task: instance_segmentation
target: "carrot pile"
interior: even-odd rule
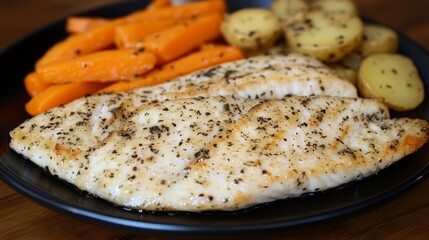
[[[204,0],[176,5],[172,5],[170,0],[152,0],[147,7],[122,17],[114,19],[109,19],[98,17],[68,17],[66,24],[66,31],[70,34],[64,40],[53,45],[35,64],[35,70],[27,75],[24,80],[24,85],[31,98],[26,105],[26,111],[33,116],[60,105],[65,104],[88,94],[99,93],[128,91],[138,87],[149,86],[161,83],[192,72],[218,64],[243,58],[243,53],[238,48],[230,46],[224,43],[220,32],[220,26],[226,13],[226,5],[224,0]]]

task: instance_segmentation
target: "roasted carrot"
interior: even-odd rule
[[[149,35],[160,31],[173,26],[173,25],[177,24],[177,20],[158,20],[154,21],[149,21],[133,23],[122,25],[116,27],[114,35],[115,45],[119,48],[139,48],[142,46],[142,42],[143,38]]]
[[[34,116],[50,109],[70,102],[76,99],[95,92],[102,88],[106,86],[106,83],[97,83],[82,82],[78,83],[72,83],[52,85],[30,99],[25,106],[26,112],[33,116]]]
[[[154,70],[149,72],[144,77],[149,80],[150,85],[159,84],[157,83],[162,82],[202,69],[215,65],[226,62],[242,59],[244,55],[240,49],[236,47],[230,46],[219,46],[199,51],[188,55],[182,58],[170,63],[166,64],[160,68]]]
[[[152,0],[145,9],[145,10],[150,11],[157,10],[166,7],[171,6],[171,1],[169,0]]]
[[[175,6],[167,7],[151,11],[141,10],[143,11],[137,11],[126,16],[112,21],[102,26],[89,30],[85,32],[71,35],[64,40],[51,47],[36,63],[36,69],[46,64],[70,59],[104,49],[114,45],[114,31],[115,27],[121,24],[142,21],[150,21],[164,19],[182,20],[210,13],[216,12],[225,13],[226,9],[226,3],[222,0],[211,0],[209,1],[193,2]]]
[[[129,81],[117,82],[99,91],[100,92],[118,92],[131,90],[135,88],[158,84],[195,71],[226,62],[242,59],[244,56],[241,50],[235,47],[229,46],[219,46],[203,50],[187,55],[184,57],[163,66],[159,69],[154,70],[145,75],[144,77]]]
[[[25,88],[27,92],[30,96],[34,96],[41,92],[50,86],[51,84],[45,82],[39,74],[35,72],[34,72],[27,74],[26,77],[25,76],[24,81]]]
[[[42,66],[47,64],[71,59],[76,57],[81,56],[101,50],[105,49],[113,45],[113,39],[114,29],[118,22],[114,21],[104,25],[88,31],[83,33],[75,34],[70,36],[64,40],[56,44],[48,50],[42,58],[37,61],[36,65],[36,69]]]
[[[104,25],[110,21],[110,20],[104,18],[96,17],[83,17],[71,16],[73,17],[68,17],[66,21],[66,31],[69,33],[82,33],[100,26]]]
[[[151,11],[141,10],[143,11],[137,11],[128,15],[124,19],[125,21],[130,22],[142,21],[151,20],[168,19],[181,20],[189,19],[195,17],[212,13],[226,13],[226,4],[224,0],[211,0],[207,1],[201,1],[191,2],[179,5],[173,5],[175,6],[161,8],[157,10]]]
[[[220,26],[223,20],[223,15],[215,13],[215,14],[204,15],[194,19],[186,21],[172,27],[145,37],[142,42],[142,46],[146,49],[156,54],[160,63],[165,63],[190,52],[205,42],[213,40],[221,36],[220,30]]]
[[[206,50],[220,47],[224,46],[228,46],[222,43],[218,43],[210,42],[209,43],[205,43],[199,46],[199,50]]]
[[[124,80],[137,77],[153,68],[156,62],[156,56],[153,54],[142,49],[122,49],[120,50],[109,50],[101,51],[84,56],[60,62],[44,65],[37,69],[36,71],[46,83],[88,82],[89,81],[104,82]]]

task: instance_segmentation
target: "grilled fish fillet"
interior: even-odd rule
[[[419,148],[428,138],[428,124],[422,120],[400,119],[390,120],[387,108],[377,101],[358,99],[354,86],[338,77],[317,60],[299,55],[256,57],[213,67],[160,85],[144,88],[121,94],[104,94],[86,97],[39,115],[25,122],[11,132],[11,148],[50,172],[82,189],[118,205],[137,209],[202,211],[207,210],[234,210],[277,199],[298,196],[304,193],[327,189],[374,173]]]
[[[86,160],[85,156],[99,146],[103,140],[107,137],[126,120],[136,113],[137,109],[141,106],[151,102],[160,102],[170,99],[176,99],[215,96],[219,95],[263,99],[274,99],[292,95],[321,95],[351,97],[357,97],[356,89],[352,84],[339,78],[330,70],[318,60],[300,55],[293,54],[286,56],[261,56],[223,64],[185,76],[169,82],[151,87],[137,89],[130,92],[118,94],[103,94],[86,97],[39,115],[21,125],[11,133],[12,138],[11,147],[41,166],[46,167],[54,174],[67,181],[74,182]]]
[[[247,99],[231,96],[180,99],[144,104],[134,110],[132,116],[122,119],[121,123],[96,145],[81,152],[69,146],[75,139],[73,127],[66,130],[57,123],[60,119],[52,118],[48,124],[30,120],[13,131],[11,146],[17,151],[43,167],[47,167],[56,174],[82,189],[118,205],[136,209],[165,211],[170,210],[200,211],[209,210],[235,210],[278,199],[298,196],[306,193],[328,189],[373,174],[421,147],[428,140],[429,130],[427,121],[407,118],[389,119],[388,109],[378,101],[367,99],[317,96],[313,97],[289,97],[278,100]],[[86,119],[81,124],[89,124],[93,121],[103,121],[102,114],[88,115],[84,113],[68,112],[71,117],[80,114]]]

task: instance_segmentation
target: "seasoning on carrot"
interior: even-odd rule
[[[242,59],[244,56],[241,50],[238,48],[230,46],[217,46],[193,53],[165,65],[158,69],[151,71],[142,78],[137,79],[125,82],[117,82],[99,91],[100,92],[112,92],[119,93],[117,92],[128,91],[140,87],[155,85],[195,71],[226,62]]]
[[[225,0],[216,0],[193,2],[172,6],[170,0],[152,0],[146,9],[134,12],[124,17],[113,19],[90,17],[71,17],[67,19],[67,31],[72,34],[62,41],[53,46],[36,62],[35,71],[27,75],[24,82],[27,91],[32,98],[26,105],[27,112],[33,116],[56,106],[67,103],[88,93],[92,93],[104,89],[114,81],[119,81],[137,83],[134,79],[145,75],[143,86],[156,84],[215,64],[242,58],[243,55],[239,49],[230,49],[225,46],[220,47],[214,46],[186,56],[207,41],[211,41],[221,36],[219,28],[226,10]],[[153,71],[149,74],[146,73],[157,65],[164,64],[170,60],[170,63],[162,66],[166,69]],[[157,38],[156,31],[168,38],[156,44],[153,40]],[[123,49],[107,50],[115,45],[116,41],[118,48],[126,47],[131,49]],[[140,38],[145,39],[142,45],[147,46],[147,51],[140,47]],[[144,32],[140,29],[145,23]],[[167,28],[173,32],[167,34]],[[121,34],[123,39],[118,40]],[[139,24],[140,30],[136,31]]]
[[[95,92],[103,88],[108,85],[105,83],[83,82],[77,83],[71,83],[54,85],[50,86],[43,91],[31,98],[29,102],[25,106],[26,112],[33,116],[34,116],[43,112],[47,111],[52,108],[68,103],[76,99]]]
[[[166,7],[171,6],[171,1],[169,0],[152,0],[145,9],[145,10],[150,11],[152,11],[160,9]]]
[[[24,79],[24,85],[26,90],[28,94],[32,97],[36,95],[44,90],[50,86],[51,84],[45,82],[39,74],[35,72],[33,72],[28,74],[27,74],[25,78]]]
[[[114,31],[115,27],[122,24],[143,21],[151,21],[164,19],[183,20],[202,15],[216,12],[221,13],[225,13],[226,9],[226,3],[222,0],[209,0],[211,1],[192,2],[180,5],[162,8],[157,10],[149,11],[143,10],[132,13],[124,17],[113,20],[99,27],[84,32],[71,35],[64,40],[54,45],[36,62],[36,69],[47,64],[67,60],[108,48],[114,44]]]
[[[142,46],[148,50],[156,54],[160,63],[165,63],[190,52],[205,42],[211,41],[220,37],[221,35],[220,30],[220,26],[223,20],[223,15],[216,13],[213,14],[205,15],[182,23],[159,32],[149,35],[143,39]]]
[[[206,50],[220,47],[225,46],[227,46],[223,43],[222,43],[208,42],[210,43],[205,43],[199,46],[199,50]]]
[[[52,63],[71,59],[76,57],[81,56],[105,49],[113,45],[113,40],[114,28],[117,23],[115,20],[114,22],[108,23],[103,26],[98,27],[94,29],[81,33],[72,35],[60,42],[56,44],[47,51],[43,57],[36,62],[36,69],[44,65]]]
[[[114,35],[114,39],[116,47],[121,48],[138,48],[142,47],[142,43],[143,38],[149,35],[173,26],[173,25],[177,24],[177,20],[158,20],[152,21],[139,22],[122,25],[116,27]]]
[[[85,32],[100,26],[104,25],[110,21],[110,20],[104,18],[96,17],[85,17],[71,16],[73,17],[68,17],[66,21],[66,31],[69,33],[80,33]]]
[[[107,82],[123,80],[137,77],[153,68],[156,63],[156,56],[153,54],[142,49],[121,49],[119,50],[109,50],[101,51],[84,56],[60,62],[45,65],[40,67],[36,71],[42,78],[47,83],[85,82],[89,81],[96,82]]]

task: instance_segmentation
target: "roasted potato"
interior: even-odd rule
[[[268,10],[260,8],[250,8],[237,11],[227,16],[221,27],[221,31],[226,41],[230,44],[238,47],[244,50],[256,50],[267,49],[272,46],[279,38],[282,34],[282,29],[280,21],[276,15]]]
[[[384,26],[373,24],[364,24],[364,32],[363,41],[357,50],[364,57],[377,53],[396,53],[398,46],[398,36],[396,32],[389,28]]]
[[[380,53],[382,54],[374,54],[364,59],[360,67],[358,74],[358,87],[362,96],[369,97],[381,98],[387,106],[394,110],[401,111],[412,110],[422,103],[425,94],[423,83],[419,76],[416,68],[412,61],[408,58],[399,54]]]
[[[286,44],[283,43],[285,42],[281,42],[267,49],[256,50],[252,50],[244,51],[244,53],[246,57],[250,57],[262,55],[286,55],[290,53],[291,53],[291,51]]]
[[[309,9],[308,4],[303,0],[274,0],[271,5],[270,9],[281,21],[284,26],[286,26],[298,21],[301,21],[305,16]]]
[[[312,11],[308,13],[303,21],[290,25],[286,29],[286,36],[287,42],[295,52],[305,54],[319,59],[325,62],[335,62],[341,59],[358,47],[362,40],[363,32],[363,24],[360,18],[354,15],[339,13],[334,13],[322,11]]]

